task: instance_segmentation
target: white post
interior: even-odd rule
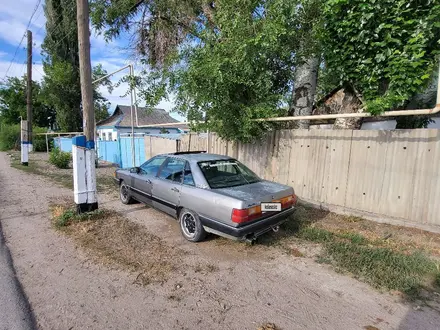
[[[96,188],[96,180],[95,157],[94,141],[86,141],[86,137],[82,135],[83,136],[77,136],[72,139],[72,156],[73,166],[74,188],[74,200],[77,207],[78,213],[90,212],[96,210],[98,206]]]
[[[130,81],[130,89],[131,109],[131,140],[132,160],[132,167],[134,167],[136,166],[135,149],[135,145],[134,126],[134,110],[133,91],[133,85]],[[130,76],[132,72],[132,67],[130,65]]]
[[[21,120],[21,164],[25,166],[28,166],[28,157],[29,149],[28,130],[28,121],[26,120]]]

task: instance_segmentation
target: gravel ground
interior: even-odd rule
[[[141,224],[149,231],[160,237],[167,244],[182,250],[184,263],[192,266],[200,262],[215,265],[215,271],[194,271],[194,267],[180,267],[164,284],[136,285],[136,273],[99,263],[83,248],[51,226],[48,204],[59,197],[72,197],[72,191],[53,184],[43,177],[22,172],[9,166],[9,159],[5,153],[0,153],[0,217],[7,245],[11,251],[17,275],[28,298],[39,328],[46,329],[256,329],[262,324],[270,322],[282,329],[366,329],[438,329],[440,314],[431,308],[415,306],[399,301],[400,297],[380,293],[352,278],[335,273],[329,266],[316,264],[313,260],[284,254],[279,249],[263,246],[249,247],[214,237],[198,244],[192,244],[182,239],[176,222],[161,213],[138,204],[126,206],[121,204],[113,193],[99,196],[100,206],[119,212],[131,221]],[[0,319],[1,330],[4,321]]]

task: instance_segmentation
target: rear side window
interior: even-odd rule
[[[159,174],[159,178],[160,178],[180,183],[182,182],[183,175],[186,161],[181,159],[169,157],[166,161]]]
[[[184,172],[183,184],[191,186],[195,186],[195,184],[191,170],[190,166],[188,162],[186,162]]]
[[[164,156],[156,156],[146,162],[140,166],[141,169],[143,174],[153,175],[156,176],[161,166],[167,158]]]

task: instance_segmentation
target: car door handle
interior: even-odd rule
[[[171,190],[175,192],[179,192],[179,189],[178,189],[174,187],[175,188],[171,188]]]
[[[146,183],[151,184],[152,182],[152,181],[148,179],[147,178]]]

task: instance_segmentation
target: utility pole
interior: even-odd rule
[[[96,188],[95,151],[95,124],[93,100],[93,90],[91,72],[90,45],[89,16],[89,9],[88,0],[77,0],[77,17],[78,35],[79,53],[80,75],[83,115],[83,129],[84,135],[74,137],[72,143],[73,172],[74,180],[74,197],[77,207],[78,213],[89,212],[97,209],[98,207]]]
[[[32,33],[29,29],[27,32],[27,113],[28,135],[28,139],[29,145],[28,147],[30,152],[33,150],[32,145]]]

